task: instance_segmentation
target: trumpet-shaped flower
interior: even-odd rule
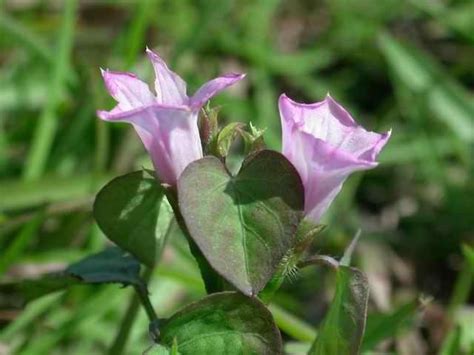
[[[283,153],[292,163],[299,173],[305,188],[305,215],[313,221],[318,222],[338,193],[347,177],[355,171],[371,169],[377,166],[376,157],[387,142],[391,132],[380,134],[368,131],[358,125],[346,110],[328,95],[323,101],[311,104],[304,104],[295,102],[283,94],[279,100],[279,106],[282,128],[282,147]]]
[[[202,157],[203,155],[197,122],[199,111],[208,100],[222,90],[242,79],[245,74],[227,74],[214,79],[204,84],[193,96],[188,97],[186,91],[186,83],[175,73],[169,69],[164,61],[155,53],[147,48],[147,54],[153,66],[155,74],[155,94],[150,90],[148,85],[130,73],[102,70],[102,74],[106,87],[110,94],[118,103],[111,111],[97,111],[98,116],[103,120],[125,122],[132,124],[151,157],[153,164],[161,181],[174,186],[181,173],[189,163]]]

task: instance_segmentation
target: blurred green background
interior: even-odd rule
[[[260,128],[267,127],[266,140],[269,147],[280,149],[280,126],[276,100],[283,91],[296,100],[311,102],[321,100],[328,91],[366,128],[380,132],[393,128],[393,137],[381,155],[379,168],[352,176],[324,220],[329,226],[314,244],[314,252],[339,257],[359,227],[363,231],[354,262],[368,274],[371,290],[370,315],[363,351],[402,354],[471,354],[474,349],[474,315],[472,286],[474,270],[474,200],[474,1],[464,0],[294,0],[260,0],[62,1],[2,0],[0,18],[0,281],[30,277],[57,269],[105,246],[106,240],[92,220],[91,205],[94,195],[108,179],[148,164],[143,148],[129,125],[101,123],[95,115],[95,109],[108,109],[114,105],[104,88],[98,67],[134,72],[151,83],[152,70],[143,53],[146,45],[159,52],[188,83],[190,93],[211,77],[227,71],[247,72],[247,79],[215,98],[211,105],[222,105],[221,120],[252,122]],[[78,287],[33,301],[25,310],[0,310],[0,354],[104,354],[112,343],[133,291],[112,286]],[[333,278],[326,270],[316,268],[302,271],[282,288],[272,309],[286,341],[287,353],[303,354],[332,298]],[[199,274],[181,239],[174,239],[153,279],[150,295],[160,317],[174,312],[179,306],[204,294]],[[131,334],[127,353],[138,354],[149,346],[147,318],[141,312]]]

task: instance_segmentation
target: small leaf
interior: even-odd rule
[[[87,257],[71,265],[63,271],[48,274],[36,279],[29,279],[16,282],[6,283],[0,284],[0,308],[21,308],[27,303],[35,299],[47,294],[64,289],[70,286],[81,284],[114,283],[118,283],[126,285],[144,286],[139,274],[140,264],[136,259],[118,248],[113,247],[96,254]]]
[[[237,176],[230,176],[225,166],[216,157],[206,157],[190,164],[181,175],[178,184],[179,203],[182,214],[191,236],[213,268],[243,293],[249,295],[258,293],[265,285],[277,268],[282,258],[294,242],[294,236],[303,211],[304,195],[303,188],[299,175],[289,161],[278,152],[263,150],[252,155],[245,160]]]
[[[124,285],[141,285],[142,282],[139,276],[140,270],[140,264],[136,259],[119,248],[113,247],[88,257],[80,261],[69,266],[65,271],[65,273],[79,278],[81,282],[90,284],[101,283],[120,283]]]
[[[345,355],[358,354],[363,336],[364,332],[367,312],[367,307],[369,294],[368,283],[365,275],[360,271],[354,268],[340,265],[336,269],[336,291],[331,305],[321,327],[317,337],[308,354],[311,355],[323,355],[332,354]]]
[[[156,257],[161,250],[165,233],[173,216],[170,206],[164,196],[164,189],[155,178],[145,171],[137,171],[119,177],[111,181],[98,193],[93,207],[94,216],[100,228],[108,238],[120,247],[134,255],[141,262],[150,267],[155,264]]]
[[[162,324],[161,329],[161,340],[164,345],[171,347],[175,338],[179,353],[185,355],[232,354],[282,354],[281,336],[268,309],[257,299],[248,297],[236,292],[224,292],[210,295],[197,302],[187,306]]]

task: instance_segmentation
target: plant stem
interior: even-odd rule
[[[313,342],[317,335],[316,329],[302,320],[280,307],[274,304],[269,306],[269,308],[274,318],[276,323],[280,329],[295,339],[299,341],[308,342]]]
[[[119,330],[108,352],[109,355],[119,355],[124,353],[131,329],[136,318],[137,317],[141,298],[140,292],[138,292],[136,286],[130,300],[127,310],[123,319]],[[152,273],[152,269],[147,268],[144,274],[144,279],[146,285],[151,277]]]
[[[148,294],[147,286],[151,278],[153,272],[153,268],[147,268],[144,273],[143,277],[144,281],[143,285],[139,286],[138,285],[134,286],[134,292],[131,299],[126,313],[124,317],[120,328],[111,347],[110,348],[108,354],[113,355],[119,355],[123,353],[133,324],[137,316],[140,303],[142,304],[150,321],[150,332],[153,337],[155,342],[159,335],[158,325],[159,320],[149,299]],[[160,259],[165,247],[166,243],[173,228],[175,221],[171,221],[164,236],[163,241],[157,254],[156,264]]]
[[[177,191],[173,188],[167,188],[165,191],[168,201],[173,210],[177,222],[188,242],[191,253],[198,264],[205,287],[208,294],[224,291],[225,283],[223,278],[212,268],[207,260],[204,256],[199,248],[192,238],[188,230],[183,217],[180,211],[178,202]]]

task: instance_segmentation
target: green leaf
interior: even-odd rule
[[[179,353],[184,355],[233,354],[282,354],[282,345],[280,333],[274,322],[271,314],[262,303],[255,298],[245,296],[237,292],[224,292],[210,295],[197,302],[187,306],[162,324],[161,329],[161,343],[167,346],[171,346],[176,338]]]
[[[155,178],[145,171],[137,171],[116,178],[103,187],[96,197],[93,210],[94,216],[99,226],[106,236],[120,247],[134,255],[139,261],[152,268],[157,256],[163,246],[165,234],[173,216],[172,211],[164,195],[164,189]]]
[[[182,354],[178,351],[177,346],[173,346],[171,349],[160,344],[153,344],[152,347],[145,351],[143,354],[156,355],[179,355]]]
[[[289,161],[279,153],[267,150],[262,150],[248,157],[244,162],[239,173],[235,176],[231,176],[224,165],[216,157],[206,157],[192,163],[185,169],[178,182],[178,192],[180,208],[191,236],[213,268],[237,288],[247,295],[255,295],[263,288],[277,268],[282,258],[294,242],[294,236],[302,214],[304,199],[303,187],[299,175]]]
[[[69,266],[65,271],[66,274],[69,274],[79,279],[81,282],[90,284],[103,283],[120,283],[124,285],[141,285],[142,282],[139,276],[140,270],[140,265],[138,261],[130,255],[117,247],[113,247],[88,257],[80,261]]]
[[[63,271],[44,275],[37,279],[31,279],[0,284],[0,309],[5,308],[21,308],[27,303],[40,297],[47,294],[64,289],[70,286],[81,284],[118,283],[125,285],[144,286],[139,274],[140,266],[138,261],[130,255],[118,248],[113,247],[96,254],[87,257],[76,263],[72,264]]]
[[[369,293],[368,284],[366,277],[361,271],[351,267],[339,265],[336,270],[336,291],[331,305],[316,339],[311,348],[308,354],[313,355],[319,355],[336,354],[340,355],[353,354],[358,354],[364,332],[365,326]]]

